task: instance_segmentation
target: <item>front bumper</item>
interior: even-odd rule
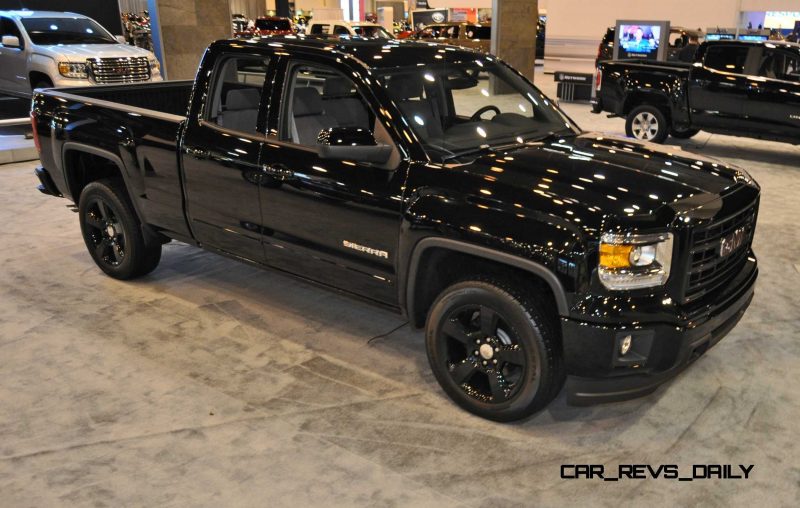
[[[588,405],[596,403],[621,401],[649,394],[677,375],[729,333],[740,320],[752,300],[758,271],[754,261],[730,287],[737,288],[723,297],[708,315],[683,325],[670,324],[600,325],[565,319],[561,320],[564,340],[565,358],[569,372],[566,385],[568,403],[574,405]],[[632,335],[634,345],[629,355],[619,356],[618,351],[620,342],[625,335]]]

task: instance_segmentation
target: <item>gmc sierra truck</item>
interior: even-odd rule
[[[427,354],[436,379],[455,402],[471,412],[498,421],[518,420],[543,408],[567,385],[568,401],[579,403],[619,400],[652,392],[716,343],[738,322],[753,297],[757,268],[751,245],[761,190],[745,171],[698,155],[664,152],[649,144],[583,132],[523,76],[493,56],[449,46],[406,41],[290,36],[214,42],[203,57],[196,81],[36,91],[31,115],[42,164],[36,171],[42,192],[76,202],[85,247],[100,269],[119,280],[142,276],[157,268],[164,243],[177,240],[244,261],[273,268],[404,313],[414,327],[425,328]]]
[[[604,111],[626,118],[626,134],[637,139],[661,143],[670,135],[679,138],[690,138],[700,131],[771,140],[796,144],[800,143],[800,45],[786,42],[713,41],[704,43],[697,50],[692,63],[671,62],[649,63],[634,61],[611,61],[598,63],[592,102],[595,114]]]

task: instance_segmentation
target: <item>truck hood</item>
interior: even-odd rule
[[[85,62],[89,58],[109,58],[142,57],[155,58],[153,53],[144,49],[128,45],[118,44],[74,44],[72,45],[61,45],[37,46],[37,52],[51,57],[59,61],[65,61],[79,63]]]
[[[505,202],[567,220],[577,226],[597,228],[611,215],[622,218],[627,222],[646,216],[647,220],[670,221],[678,214],[704,207],[712,208],[711,203],[743,186],[758,187],[745,171],[717,160],[662,146],[594,133],[585,133],[526,145],[492,153],[477,159],[468,172],[481,178],[481,194],[494,196]]]

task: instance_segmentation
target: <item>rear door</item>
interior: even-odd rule
[[[763,136],[784,139],[800,140],[800,51],[795,48],[770,44],[758,49],[760,54],[757,70],[749,77],[748,99],[745,109],[747,125],[753,132]]]
[[[190,115],[184,135],[182,157],[187,199],[187,213],[194,236],[204,245],[253,261],[263,262],[263,248],[261,242],[261,214],[259,200],[260,169],[259,158],[264,139],[263,128],[268,100],[261,101],[266,78],[272,67],[270,58],[241,51],[229,51],[217,55],[202,111],[195,115]]]
[[[689,80],[689,104],[693,125],[699,128],[708,127],[715,127],[729,129],[738,129],[737,121],[741,120],[745,114],[744,107],[748,97],[748,78],[745,74],[750,51],[748,45],[730,44],[709,44],[705,49],[702,67],[692,67]]]

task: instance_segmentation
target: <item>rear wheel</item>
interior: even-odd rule
[[[117,179],[106,179],[92,182],[83,189],[79,202],[79,213],[81,229],[87,249],[95,262],[105,273],[114,278],[125,280],[142,276],[154,270],[160,261],[161,253],[161,243],[145,240],[141,224],[125,191],[122,181]]]
[[[545,407],[560,391],[565,378],[558,337],[551,319],[534,298],[511,284],[496,278],[486,277],[457,283],[443,291],[432,306],[426,327],[426,343],[429,362],[439,384],[452,400],[468,411],[488,419],[499,421],[511,421],[526,417]]]
[[[626,124],[626,134],[629,136],[639,140],[657,143],[663,143],[670,131],[670,127],[666,116],[658,107],[651,105],[640,105],[635,108],[627,115]]]

